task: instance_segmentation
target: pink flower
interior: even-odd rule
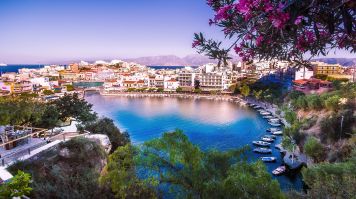
[[[235,44],[234,50],[236,54],[239,54],[241,51],[241,47],[240,47],[236,45]]]
[[[250,12],[249,4],[248,0],[241,0],[235,5],[235,9],[240,13],[244,15],[245,15]]]
[[[192,48],[194,48],[200,45],[201,44],[200,41],[195,40],[192,44]]]
[[[298,16],[294,22],[295,25],[298,25],[302,22],[303,16]]]
[[[259,46],[260,46],[262,41],[263,41],[264,37],[260,35],[260,36],[257,37],[256,41],[256,45]]]
[[[218,10],[215,16],[214,20],[216,21],[225,20],[230,16],[229,11],[231,11],[232,6],[231,5],[227,5],[223,7]]]

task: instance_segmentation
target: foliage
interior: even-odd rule
[[[180,87],[179,86],[176,90],[176,92],[182,92],[184,90]]]
[[[257,100],[261,99],[261,95],[263,91],[261,90],[257,91],[253,90],[253,94]]]
[[[52,95],[55,93],[51,90],[44,90],[42,93],[45,95]]]
[[[291,100],[295,100],[299,98],[298,97],[302,96],[306,96],[305,95],[303,92],[295,90],[293,90],[288,94],[288,98]]]
[[[29,187],[31,179],[31,175],[22,171],[18,171],[16,175],[8,182],[0,186],[0,198],[7,198],[20,197],[24,195],[27,195],[31,193],[32,189],[33,188]]]
[[[295,112],[290,110],[285,110],[284,113],[284,117],[289,124],[292,124],[296,122],[297,120],[297,116]]]
[[[98,198],[111,198],[111,192],[104,187],[100,187],[98,181],[101,169],[103,168],[106,160],[106,154],[100,145],[93,141],[83,138],[74,138],[64,143],[60,143],[58,147],[44,152],[36,159],[32,159],[20,162],[10,167],[10,171],[24,170],[32,175],[33,182],[30,184],[33,189],[29,197],[33,198],[75,198],[79,199]]]
[[[71,117],[76,119],[84,123],[93,121],[97,118],[96,114],[92,110],[92,104],[89,104],[85,99],[81,99],[77,93],[73,93],[75,94],[66,94],[62,97],[52,102],[54,106],[56,106],[59,112],[59,119],[63,121],[65,121]]]
[[[330,110],[334,111],[338,109],[339,107],[339,105],[340,97],[336,95],[335,95],[333,96],[332,96],[326,99],[324,103],[325,103],[325,107]]]
[[[162,138],[155,139],[144,143],[137,158],[138,162],[138,167],[143,169],[150,174],[148,178],[154,178],[161,185],[168,185],[177,198],[284,198],[277,181],[273,180],[270,175],[266,172],[265,167],[262,162],[248,163],[243,159],[246,148],[222,152],[216,151],[201,151],[197,146],[192,144],[188,139],[181,131],[178,130],[171,133],[164,133]]]
[[[304,145],[304,149],[305,153],[311,157],[317,162],[318,162],[324,158],[324,148],[322,144],[314,137],[310,136],[312,137],[308,137]]]
[[[159,92],[163,92],[165,90],[163,88],[159,88],[155,91]]]
[[[225,46],[220,42],[205,38],[202,33],[196,34],[192,46],[193,48],[197,48],[199,53],[204,53],[211,58],[219,60],[219,65],[229,59],[228,53],[233,48],[236,54],[242,57],[242,61],[250,61],[254,59],[263,59],[270,60],[275,59],[293,61],[299,64],[307,65],[303,57],[308,51],[308,55],[312,56],[326,55],[328,51],[334,48],[346,49],[352,52],[356,52],[356,46],[354,42],[356,29],[355,22],[356,13],[355,8],[355,4],[351,1],[336,0],[332,1],[315,1],[311,0],[297,1],[289,1],[279,0],[275,1],[267,0],[263,1],[259,0],[208,0],[208,4],[213,10],[215,14],[214,18],[209,20],[209,25],[215,25],[222,29],[226,37],[231,43]]]
[[[36,123],[40,121],[41,120],[41,116],[44,110],[44,108],[43,104],[37,101],[32,98],[19,97],[13,96],[15,97],[9,96],[11,97],[6,97],[0,98],[0,124],[3,125],[9,125],[7,124],[16,125],[28,125]]]
[[[203,91],[199,88],[196,89],[195,88],[193,92],[199,94]]]
[[[97,134],[104,134],[108,136],[112,145],[112,147],[111,152],[115,151],[117,147],[126,145],[126,144],[130,143],[130,138],[128,133],[126,132],[120,132],[120,131],[115,125],[113,120],[105,117],[106,118],[101,118],[95,122],[89,123],[84,127],[85,129],[86,130],[92,133]]]
[[[49,104],[44,105],[45,108],[43,114],[42,113],[41,118],[37,123],[33,124],[38,127],[46,128],[51,129],[55,127],[58,123],[59,119],[59,112],[55,105]]]
[[[103,174],[100,178],[100,185],[110,187],[116,198],[156,198],[156,195],[153,189],[146,183],[138,179],[136,175],[135,167],[135,163],[133,158],[135,153],[135,149],[129,144],[118,147],[115,152],[110,155],[108,162],[104,169]]]
[[[71,92],[69,91],[74,91],[75,89],[73,85],[66,85],[66,86],[67,91]]]
[[[354,198],[356,194],[356,172],[355,174],[356,166],[356,161],[354,156],[353,158],[346,162],[340,163],[323,163],[319,164],[307,169],[302,169],[303,179],[310,189],[307,190],[307,198]]]
[[[317,95],[310,95],[306,97],[307,105],[308,103],[308,108],[314,110],[312,109],[316,110],[320,110],[323,107],[320,97]]]
[[[136,88],[129,88],[128,87],[127,92],[135,92],[136,90]]]
[[[329,141],[335,141],[341,138],[346,138],[351,136],[352,134],[355,123],[355,118],[353,115],[354,109],[347,109],[336,113],[335,113],[327,117],[322,120],[320,125],[321,127],[321,140],[323,143],[327,143]],[[342,126],[342,130],[341,127],[341,120],[343,123]],[[344,118],[343,121],[342,120],[342,116]]]
[[[245,84],[241,87],[240,91],[243,96],[246,97],[250,94],[250,89],[248,85],[246,84]]]

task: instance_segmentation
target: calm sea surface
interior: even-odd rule
[[[266,129],[270,127],[265,119],[264,119],[252,109],[247,107],[241,107],[230,102],[226,102],[205,100],[181,99],[171,98],[130,98],[114,96],[102,96],[95,94],[86,96],[87,101],[94,105],[94,110],[102,116],[106,116],[112,118],[121,129],[128,131],[134,144],[138,144],[154,138],[160,137],[163,132],[172,131],[178,128],[184,131],[193,143],[197,144],[204,150],[212,149],[225,150],[237,148],[246,145],[251,145],[252,140],[258,140],[262,135],[266,134]],[[300,175],[292,177],[281,176],[276,178],[279,182],[284,190],[291,188],[299,190],[302,189],[302,183]],[[273,151],[272,155],[278,157],[277,163],[266,163],[269,173],[281,164],[280,152],[272,147]],[[257,159],[262,156],[251,152],[248,155],[252,161]],[[279,137],[277,143],[281,142]]]

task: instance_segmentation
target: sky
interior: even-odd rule
[[[184,56],[196,52],[191,47],[194,32],[204,32],[208,38],[224,39],[222,32],[217,28],[208,26],[208,19],[213,17],[213,13],[204,0],[0,0],[0,63],[46,63],[59,61],[125,58],[131,58],[145,56],[170,55]],[[348,56],[356,57],[347,53],[336,53]],[[337,57],[335,54],[330,56]]]

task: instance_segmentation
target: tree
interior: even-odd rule
[[[245,97],[247,97],[250,93],[250,89],[248,85],[246,84],[244,84],[241,88],[241,94]]]
[[[280,0],[274,1],[268,0],[264,1],[258,0],[208,0],[208,5],[212,8],[215,13],[214,18],[209,20],[209,25],[215,25],[222,29],[226,37],[230,40],[230,44],[224,45],[220,42],[205,38],[202,33],[196,34],[192,47],[197,48],[199,53],[204,53],[211,58],[219,60],[219,64],[226,64],[226,60],[231,58],[227,55],[232,48],[241,57],[243,61],[250,61],[254,59],[263,59],[270,60],[275,59],[293,61],[298,64],[306,64],[303,57],[308,52],[311,57],[321,55],[325,55],[332,49],[338,48],[356,52],[356,46],[355,42],[356,34],[356,19],[355,3],[351,1],[336,0],[332,1],[315,1],[311,0],[297,1],[288,1]],[[226,49],[221,46],[228,46]]]
[[[108,136],[112,145],[112,147],[111,152],[115,151],[117,147],[126,145],[126,144],[130,143],[130,138],[128,133],[126,132],[120,132],[120,131],[115,125],[113,120],[105,117],[91,123],[89,123],[83,128],[88,131],[95,134],[104,134]]]
[[[286,110],[284,112],[284,117],[289,124],[294,124],[297,120],[297,116],[295,112],[294,111]]]
[[[180,87],[179,86],[176,90],[176,92],[182,92],[184,90]]]
[[[307,198],[354,198],[356,194],[356,175],[355,171],[356,167],[356,161],[354,156],[353,158],[345,162],[341,163],[324,163],[318,164],[307,169],[302,169],[303,180],[309,188],[307,191]]]
[[[18,171],[16,175],[10,180],[11,181],[0,186],[0,197],[3,198],[8,198],[19,197],[30,194],[33,188],[29,187],[31,179],[31,175],[22,171]]]
[[[45,128],[52,129],[58,124],[59,120],[59,112],[57,108],[52,104],[46,104],[45,107],[45,109],[42,115],[40,120],[35,124],[35,126]]]
[[[320,97],[317,95],[309,95],[306,100],[309,108],[310,109],[314,110],[312,109],[318,110],[322,108],[323,107]]]
[[[333,96],[332,96],[326,99],[324,103],[325,103],[325,107],[330,110],[334,111],[338,109],[339,107],[339,105],[340,97],[336,95],[335,95]]]
[[[73,85],[66,85],[67,92],[68,91],[74,91],[75,89]]]
[[[253,93],[255,97],[257,100],[261,99],[261,95],[263,91],[262,90],[256,91],[254,89]]]
[[[159,92],[163,92],[165,90],[163,88],[159,88],[155,91]]]
[[[71,117],[76,119],[84,123],[93,121],[97,118],[96,113],[92,111],[92,104],[90,104],[84,99],[80,99],[78,93],[73,93],[75,94],[66,94],[62,97],[52,102],[59,112],[59,119],[63,121],[65,121]]]
[[[310,136],[311,137],[308,137],[304,145],[304,149],[305,153],[311,157],[317,162],[318,162],[323,159],[324,153],[324,148],[322,144],[314,137]]]
[[[55,93],[51,90],[44,90],[43,93],[45,95],[52,95]]]
[[[168,185],[171,191],[179,198],[284,198],[277,181],[272,179],[270,175],[266,172],[266,169],[262,162],[250,163],[245,162],[244,154],[247,148],[225,151],[203,151],[197,146],[191,143],[188,138],[181,131],[177,130],[170,133],[164,133],[162,137],[144,143],[137,158],[137,167],[143,169],[148,175],[146,179],[153,179],[161,185]]]
[[[108,162],[103,171],[103,175],[99,179],[101,186],[105,186],[110,187],[116,198],[156,198],[156,194],[152,187],[149,184],[142,181],[136,176],[135,164],[134,160],[135,150],[130,144],[126,144],[128,145],[118,147],[115,152],[110,155]]]

